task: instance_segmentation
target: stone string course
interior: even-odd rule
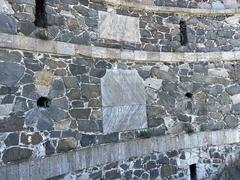
[[[129,61],[146,62],[196,62],[207,61],[211,62],[232,61],[236,61],[240,60],[240,51],[226,52],[216,52],[194,53],[189,52],[183,53],[175,53],[159,52],[155,52],[132,50],[128,50],[113,48],[108,48],[96,46],[77,45],[77,44],[68,43],[52,41],[46,41],[33,38],[25,37],[21,36],[4,34],[2,33],[0,36],[0,47],[5,48],[12,49],[16,49],[28,51],[32,51],[42,53],[46,53],[62,55],[68,55],[73,56],[80,55],[88,57],[96,58],[101,59],[116,59],[120,61],[124,61],[129,60]]]
[[[86,148],[79,150],[44,158],[9,166],[4,166],[0,168],[0,180],[22,178],[27,179],[45,179],[53,177],[63,178],[65,175],[70,176],[77,177],[81,179],[98,179],[102,177],[105,179],[114,179],[123,177],[123,179],[132,179],[128,176],[143,179],[153,179],[159,177],[174,178],[178,177],[182,179],[189,177],[188,165],[195,163],[199,163],[198,177],[207,178],[214,174],[219,169],[221,164],[225,162],[227,155],[235,151],[239,148],[239,145],[233,143],[239,143],[239,134],[238,130],[223,130],[225,131],[203,132],[197,133],[190,135],[185,134],[174,136],[166,136],[112,144],[112,143],[100,146],[94,146],[90,148]],[[98,165],[104,165],[104,173],[102,174],[101,166]],[[83,171],[79,170],[86,169]]]

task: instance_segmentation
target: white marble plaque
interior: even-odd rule
[[[146,103],[144,88],[144,84],[142,78],[138,74],[136,70],[107,70],[106,74],[101,80],[102,107],[103,115],[103,132],[106,133],[116,132],[137,129],[147,128]]]
[[[125,41],[135,43],[140,43],[140,35],[139,22],[139,18],[120,15],[115,14],[107,12],[100,11],[98,12],[99,18],[98,26],[99,30],[99,34],[100,38],[107,39],[109,39],[119,41]]]

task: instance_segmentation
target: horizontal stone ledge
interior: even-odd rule
[[[81,55],[92,58],[107,59],[113,59],[125,61],[148,62],[196,62],[207,61],[211,62],[226,61],[236,61],[240,60],[240,51],[218,52],[196,53],[193,52],[189,53],[188,52],[184,53],[158,52],[144,51],[134,50],[120,49],[108,48],[96,46],[91,46],[75,44],[56,41],[48,40],[47,41],[29,37],[18,35],[12,35],[0,33],[0,48],[4,48],[11,49],[45,53],[72,56]]]
[[[141,156],[149,154],[153,152],[159,152],[161,153],[169,151],[181,149],[185,149],[198,148],[208,146],[218,146],[230,144],[239,143],[239,129],[231,129],[229,130],[225,130],[206,132],[200,132],[189,135],[187,134],[173,135],[169,135],[158,137],[154,137],[147,139],[140,139],[126,142],[116,143],[101,145],[85,148],[79,150],[73,151],[63,154],[53,155],[49,157],[34,159],[34,160],[17,164],[5,166],[0,167],[0,180],[11,179],[11,180],[20,179],[30,180],[31,179],[45,179],[61,175],[102,164],[129,159],[130,157],[134,157]]]
[[[163,13],[185,14],[192,15],[203,15],[210,16],[223,15],[227,15],[240,14],[240,9],[219,9],[221,10],[216,9],[212,9],[194,8],[185,8],[177,7],[159,6],[147,4],[143,4],[135,2],[131,2],[124,0],[97,0],[100,2],[108,4],[114,6],[122,6],[128,8],[135,9],[133,10],[149,11]]]

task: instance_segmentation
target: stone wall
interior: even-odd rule
[[[17,177],[29,179],[46,179],[50,178],[109,179],[119,178],[126,179],[154,179],[189,178],[189,165],[196,164],[198,176],[202,178],[213,178],[212,175],[219,174],[228,154],[239,148],[240,87],[239,82],[239,12],[233,9],[221,11],[223,4],[217,1],[210,2],[184,1],[106,1],[67,1],[47,0],[45,9],[47,21],[46,27],[35,27],[35,1],[0,0],[1,5],[0,12],[0,162],[0,179],[13,179]],[[187,44],[182,46],[180,30],[180,22],[186,22]],[[225,5],[234,1],[224,1]]]
[[[0,127],[2,143],[1,147],[2,163],[15,162],[24,159],[48,155],[94,144],[125,141],[130,139],[171,134],[192,133],[202,131],[212,131],[233,128],[237,128],[239,123],[239,95],[238,72],[239,66],[238,61],[224,62],[218,62],[160,63],[143,63],[139,62],[96,59],[78,56],[61,56],[40,53],[1,49],[0,54],[1,82],[1,103],[0,108],[1,116]],[[118,120],[104,118],[102,108],[103,107],[101,81],[105,75],[106,71],[111,69],[120,72],[137,70],[141,80],[136,85],[129,83],[127,90],[132,87],[136,94],[131,96],[136,98],[140,91],[140,86],[145,87],[144,94],[139,96],[140,100],[146,96],[145,105],[141,100],[140,105],[146,109],[136,109],[136,114],[141,113],[143,118],[146,113],[146,120],[136,119],[133,127],[131,119],[138,117],[128,111],[129,109],[118,111]],[[116,91],[114,96],[120,96],[113,99],[113,104],[104,107],[116,108],[123,102],[130,105],[135,101],[128,98],[121,98],[122,91]],[[116,128],[109,131],[103,131],[104,124],[108,124],[109,122],[116,123]],[[40,97],[48,98],[49,103],[45,106],[37,104]],[[23,152],[23,157],[9,155],[18,151]],[[112,110],[108,112],[107,117],[114,117],[116,112]],[[126,84],[118,84],[119,88],[126,88]],[[127,73],[120,78],[130,78]],[[104,98],[109,98],[107,90]],[[128,129],[122,128],[123,123]],[[105,85],[106,89],[112,85]],[[120,98],[119,104],[115,104]],[[115,75],[111,74],[113,80]],[[142,122],[137,126],[138,122]]]
[[[12,1],[9,3],[2,1],[5,5],[1,8],[0,21],[2,25],[0,28],[0,33],[18,34],[43,39],[51,39],[58,41],[97,46],[118,48],[122,49],[155,51],[168,52],[205,52],[228,51],[235,51],[239,50],[239,38],[238,27],[239,15],[234,15],[235,11],[225,12],[217,12],[211,15],[212,10],[205,10],[204,15],[198,14],[191,10],[186,14],[177,9],[171,8],[164,11],[151,9],[149,11],[145,11],[125,6],[119,6],[102,2],[88,1],[70,1],[66,2],[58,1],[46,1],[46,15],[47,21],[46,28],[37,27],[34,23],[35,19],[35,0],[29,1]],[[180,20],[186,21],[188,42],[185,46],[180,44]]]

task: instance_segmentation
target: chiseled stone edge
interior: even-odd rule
[[[140,10],[164,13],[184,14],[199,15],[215,16],[216,15],[225,15],[240,14],[240,9],[222,9],[224,10],[213,9],[189,8],[173,7],[159,6],[147,4],[142,4],[135,2],[129,2],[121,0],[98,0],[98,2],[100,2],[108,4],[114,6],[121,6],[137,10]]]
[[[239,129],[232,129],[228,130],[224,130],[207,132],[200,132],[190,135],[186,134],[174,135],[170,135],[158,137],[154,137],[147,139],[141,139],[118,143],[114,143],[90,147],[62,154],[53,155],[49,157],[39,158],[34,160],[13,165],[4,166],[0,167],[0,180],[11,179],[23,179],[27,180],[34,179],[45,179],[65,174],[94,166],[116,161],[126,160],[132,157],[141,156],[149,154],[153,152],[159,152],[161,153],[173,150],[184,149],[198,148],[212,145],[214,146],[218,146],[236,143],[239,143]]]
[[[62,55],[67,55],[74,56],[79,54],[88,57],[108,59],[126,60],[140,62],[192,62],[209,61],[213,62],[224,61],[236,61],[240,60],[240,51],[218,52],[196,53],[181,53],[161,52],[157,52],[133,50],[108,48],[104,47],[94,46],[90,46],[68,43],[56,41],[48,40],[46,41],[34,38],[24,36],[16,35],[11,35],[3,33],[0,33],[0,48],[16,49],[21,50],[36,52],[55,54]]]

